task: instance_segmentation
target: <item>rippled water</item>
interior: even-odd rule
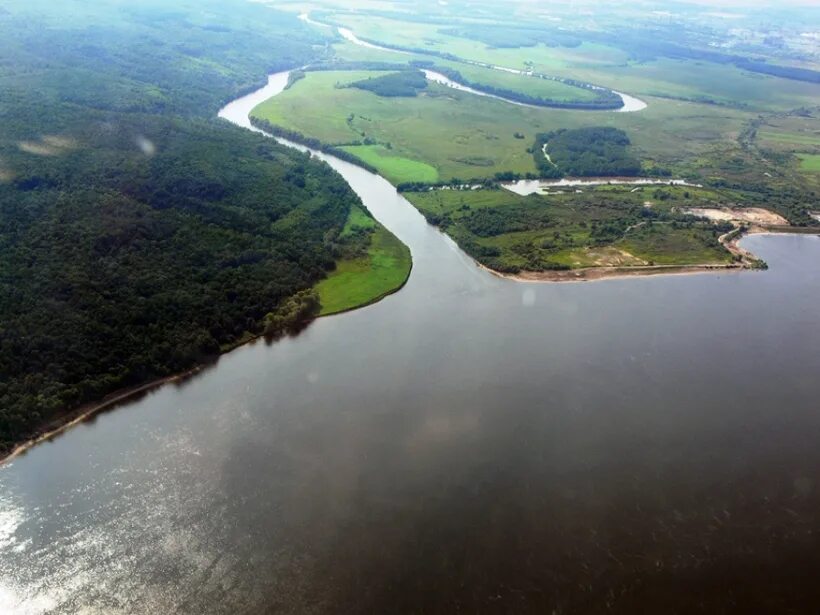
[[[446,613],[747,612],[818,604],[820,423],[820,313],[820,238],[805,236],[753,236],[743,244],[769,261],[770,271],[676,276],[568,284],[525,284],[499,279],[479,269],[380,178],[347,163],[331,159],[370,209],[413,250],[414,270],[404,290],[362,310],[318,320],[297,337],[240,348],[186,383],[161,387],[144,398],[102,415],[0,467],[0,613],[258,613]],[[222,114],[230,116],[254,105],[246,98]]]

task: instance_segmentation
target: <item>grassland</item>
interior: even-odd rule
[[[418,181],[429,183],[434,183],[438,181],[439,175],[436,168],[423,162],[394,155],[393,150],[380,145],[362,145],[360,146],[344,146],[340,148],[350,153],[379,170],[382,175],[394,184]]]
[[[800,171],[808,173],[820,173],[820,155],[816,154],[798,153],[797,156],[800,161],[799,167]]]
[[[775,145],[800,146],[811,146],[820,148],[820,135],[814,134],[805,134],[772,130],[761,130],[758,135],[759,140],[768,145],[777,144]]]
[[[613,47],[594,43],[587,43],[571,48],[541,45],[521,48],[492,48],[481,42],[441,32],[450,26],[407,22],[370,15],[337,14],[334,19],[348,27],[361,38],[399,47],[419,49],[442,53],[450,53],[462,59],[520,69],[530,68],[553,75],[558,70],[571,68],[576,66],[593,64],[605,66],[612,66],[628,61],[628,54]]]
[[[620,240],[616,243],[617,247],[650,265],[680,265],[725,264],[732,262],[732,255],[717,242],[718,234],[708,225],[700,225],[688,227],[675,226],[671,224],[654,223],[643,225],[631,230]]]
[[[542,110],[519,107],[432,84],[416,98],[387,98],[354,88],[341,88],[336,86],[380,74],[376,71],[331,71],[310,73],[288,90],[258,106],[251,114],[333,145],[349,145],[367,140],[384,148],[367,148],[356,152],[390,178],[398,173],[415,181],[429,181],[433,168],[441,179],[492,177],[498,171],[535,172],[533,159],[526,149],[544,123],[538,119]],[[525,135],[525,139],[515,139],[515,132]]]
[[[533,96],[560,101],[586,101],[595,99],[596,95],[594,91],[569,85],[562,82],[530,76],[523,75],[447,60],[436,59],[434,64],[457,70],[465,79],[476,84],[487,85]]]
[[[463,59],[519,69],[531,69],[545,74],[581,80],[627,92],[634,95],[679,98],[696,101],[707,101],[759,111],[782,111],[802,105],[814,106],[820,98],[820,85],[747,72],[732,65],[711,62],[660,58],[649,61],[633,61],[625,50],[598,43],[586,42],[577,47],[550,47],[540,44],[532,47],[494,48],[478,41],[445,33],[450,26],[406,22],[369,15],[340,14],[334,17],[361,37],[391,45],[451,54]],[[531,84],[517,87],[538,87],[544,84]]]
[[[289,89],[254,109],[253,115],[331,144],[348,145],[368,139],[383,148],[371,147],[353,151],[392,180],[430,181],[432,166],[440,180],[486,178],[507,171],[524,174],[536,172],[533,159],[528,151],[537,133],[562,128],[576,128],[588,126],[610,126],[625,129],[633,144],[633,152],[648,166],[662,166],[697,178],[723,174],[710,168],[713,163],[725,159],[721,152],[737,146],[736,138],[752,115],[739,110],[676,100],[650,99],[649,108],[637,113],[587,112],[552,109],[533,109],[473,95],[432,84],[416,98],[388,99],[353,88],[335,87],[380,73],[373,71],[309,72]]]
[[[351,239],[359,236],[364,244],[364,249],[339,260],[336,269],[327,277],[315,286],[320,301],[320,315],[329,315],[342,312],[373,303],[401,288],[409,276],[412,263],[409,249],[392,234],[358,207],[353,207],[342,233],[341,239]]]
[[[798,184],[803,183],[810,189],[820,187],[820,108],[811,109],[802,108],[788,113],[776,114],[754,121],[754,130],[750,131],[750,146],[759,149],[763,158],[780,161],[778,171],[792,182]]]

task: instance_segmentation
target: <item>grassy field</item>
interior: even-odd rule
[[[807,134],[783,132],[772,130],[761,130],[758,135],[759,140],[767,144],[785,144],[791,146],[803,146],[808,145],[820,148],[820,135],[814,134]]]
[[[800,161],[799,168],[801,171],[809,173],[820,173],[820,155],[816,154],[798,153],[797,156]]]
[[[342,236],[349,236],[363,230],[369,234],[366,253],[338,261],[336,269],[324,280],[317,284],[315,288],[319,295],[321,306],[320,315],[328,315],[349,310],[372,303],[397,290],[404,284],[409,275],[412,263],[409,249],[390,232],[371,218],[358,207],[352,209]]]
[[[543,98],[561,101],[586,101],[595,99],[596,95],[594,91],[565,84],[561,82],[529,76],[521,75],[453,61],[435,59],[436,64],[457,70],[464,78],[473,83],[492,86]]]
[[[469,191],[445,190],[405,193],[406,197],[433,223],[452,236],[461,247],[478,261],[496,270],[515,272],[521,270],[536,271],[597,266],[621,266],[673,264],[681,265],[731,262],[731,255],[716,241],[720,233],[712,224],[691,221],[674,212],[676,207],[725,204],[734,200],[736,196],[708,190],[677,187],[644,188],[633,193],[631,187],[604,186],[584,193],[519,196],[503,189]]]
[[[438,171],[430,165],[423,162],[393,155],[392,150],[380,145],[363,145],[361,146],[344,146],[340,148],[355,155],[365,162],[379,169],[380,173],[392,183],[397,184],[404,182],[420,181],[434,183],[439,179]]]
[[[360,15],[340,14],[333,17],[360,37],[396,46],[450,53],[464,59],[521,69],[532,63],[536,70],[550,74],[558,70],[575,66],[594,64],[604,66],[612,66],[628,61],[627,53],[612,47],[593,43],[585,43],[575,48],[538,46],[521,48],[492,48],[481,42],[444,33],[448,26],[400,21],[371,15]]]
[[[535,166],[527,148],[533,141],[535,133],[546,126],[538,117],[543,112],[468,94],[432,83],[422,95],[410,98],[385,98],[363,90],[336,86],[379,74],[374,71],[311,72],[291,88],[253,109],[253,115],[331,144],[346,145],[367,139],[391,148],[365,148],[356,152],[389,177],[399,174],[414,181],[429,181],[434,170],[441,179],[491,177],[498,171],[535,172]],[[525,139],[514,138],[517,131],[525,135]]]
[[[710,163],[724,159],[721,150],[736,146],[735,139],[752,115],[738,110],[674,100],[649,99],[650,107],[638,113],[589,112],[550,109],[533,109],[460,92],[432,83],[424,94],[414,98],[385,98],[359,89],[335,87],[380,73],[373,71],[334,71],[330,72],[311,72],[291,88],[254,109],[253,115],[328,143],[345,145],[368,138],[390,148],[365,148],[357,153],[394,181],[400,176],[403,180],[428,181],[434,168],[440,180],[492,177],[499,171],[535,172],[532,156],[527,151],[538,132],[587,126],[612,126],[625,130],[632,141],[635,154],[648,165],[656,164],[708,177]],[[514,138],[515,132],[524,135],[523,139]]]
[[[758,121],[752,141],[767,159],[782,159],[785,154],[793,164],[783,164],[778,170],[788,177],[791,182],[815,188],[820,187],[820,109],[816,108],[810,111],[802,109],[789,113],[777,114]]]
[[[393,45],[450,53],[460,58],[518,69],[530,68],[546,74],[577,79],[609,87],[635,95],[683,98],[691,100],[707,100],[729,105],[741,104],[752,110],[784,110],[803,105],[814,106],[820,98],[820,85],[779,78],[745,71],[731,65],[708,62],[663,58],[640,62],[633,61],[625,51],[606,45],[586,42],[575,48],[537,46],[514,48],[492,48],[478,41],[442,33],[446,26],[406,22],[374,16],[340,14],[335,17],[361,37]],[[538,87],[531,84],[519,87]]]

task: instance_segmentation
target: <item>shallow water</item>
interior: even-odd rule
[[[330,159],[376,216],[413,250],[414,269],[405,289],[366,309],[318,320],[297,337],[241,347],[187,382],[162,388],[92,420],[0,467],[0,613],[158,613],[651,612],[719,612],[818,604],[814,572],[820,564],[818,504],[820,356],[820,239],[808,236],[752,236],[742,244],[770,262],[769,271],[660,277],[570,284],[523,284],[495,277],[481,270],[414,210],[385,180],[344,162]],[[222,112],[235,121],[287,80],[278,74],[266,94],[246,97]]]

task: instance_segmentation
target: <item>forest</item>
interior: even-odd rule
[[[542,177],[557,177],[568,175],[577,177],[592,176],[635,176],[641,173],[641,162],[628,151],[630,140],[624,131],[610,127],[586,127],[575,129],[562,129],[546,133],[537,133],[533,149],[533,155]]]
[[[419,70],[405,70],[400,72],[392,73],[377,77],[368,78],[351,83],[348,87],[353,87],[371,92],[381,97],[412,97],[417,96],[418,92],[425,89],[428,83],[424,74]]]
[[[0,118],[4,127],[0,141],[0,389],[0,453],[37,432],[66,411],[120,389],[183,371],[256,334],[275,334],[319,309],[308,290],[335,267],[335,242],[357,197],[328,165],[214,118],[221,103],[262,84],[268,71],[302,64],[314,58],[323,39],[295,19],[254,4],[232,5],[230,12],[215,2],[179,3],[172,12],[159,3],[127,7],[114,3],[38,3],[12,2],[0,16],[6,37],[0,42]]]

